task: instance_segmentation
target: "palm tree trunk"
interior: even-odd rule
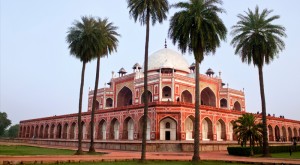
[[[91,118],[90,131],[90,144],[89,153],[93,153],[95,152],[94,143],[94,124],[95,108],[97,107],[95,107],[97,95],[97,92],[99,80],[100,64],[100,58],[98,55],[97,59],[96,74],[95,83],[93,99],[92,106]]]
[[[141,162],[145,162],[146,158],[146,151],[147,125],[148,107],[148,97],[149,99],[148,92],[148,55],[149,37],[149,33],[150,29],[149,25],[150,17],[150,10],[151,9],[147,8],[146,23],[146,32],[145,51],[145,55],[144,60],[145,58],[144,65],[144,94],[145,98],[144,103],[144,111],[143,122],[142,141],[141,161]]]
[[[78,121],[78,149],[75,154],[77,155],[81,155],[83,154],[82,145],[82,131],[81,120],[82,104],[83,89],[84,85],[84,79],[86,63],[87,62],[83,61],[81,77],[80,91],[79,100],[79,104]]]
[[[270,157],[268,142],[267,128],[266,113],[266,109],[265,96],[264,89],[263,72],[263,67],[261,66],[258,67],[259,75],[260,90],[261,96],[262,113],[263,132],[263,157]]]
[[[199,133],[200,115],[200,108],[199,110],[200,104],[200,94],[199,75],[199,71],[200,69],[198,60],[194,60],[196,61],[195,64],[196,73],[195,80],[195,89],[196,87],[195,96],[195,120],[194,143],[194,154],[192,158],[192,161],[195,162],[199,162],[200,160],[199,144],[200,139],[199,137],[200,131]]]

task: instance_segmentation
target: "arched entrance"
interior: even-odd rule
[[[84,121],[81,122],[82,133],[82,137],[80,138],[85,139],[86,139],[87,135],[86,137],[87,133],[87,130],[86,125]]]
[[[275,140],[277,141],[281,141],[282,139],[281,140],[280,130],[278,126],[276,124],[275,129]]]
[[[235,121],[232,121],[228,123],[228,128],[229,140],[231,141],[236,140],[236,136],[233,130],[233,122]]]
[[[117,107],[132,105],[132,91],[127,87],[123,87],[118,94],[117,99]]]
[[[44,132],[44,126],[42,124],[40,127],[39,134],[39,138],[44,138],[43,134]]]
[[[111,139],[118,140],[119,138],[119,129],[120,125],[118,120],[115,118],[111,121],[110,128]]]
[[[268,128],[269,141],[274,141],[273,129],[271,125],[269,125]]]
[[[295,128],[293,129],[294,133],[294,137],[298,137],[297,129]]]
[[[151,102],[152,102],[152,94],[149,90],[148,92],[148,103]],[[144,91],[141,97],[141,102],[143,105],[145,97],[145,93]]]
[[[211,120],[207,117],[204,120],[203,118],[202,125],[202,140],[205,141],[213,140],[213,137],[212,124]]]
[[[106,107],[112,107],[113,105],[113,100],[111,98],[107,98],[106,101]]]
[[[192,116],[190,116],[186,118],[185,123],[186,141],[187,140],[193,140],[194,138],[194,131],[193,133],[194,129],[194,117]]]
[[[241,106],[239,102],[237,100],[234,104],[233,110],[236,110],[241,111]]]
[[[50,138],[53,139],[54,137],[54,132],[55,126],[56,125],[52,124],[50,130]]]
[[[139,139],[142,139],[143,123],[143,119],[144,121],[143,115],[139,120]],[[150,140],[150,125],[151,127],[150,122],[151,122],[149,117],[147,117],[147,125],[146,136],[146,140]]]
[[[292,134],[292,130],[289,126],[288,128],[288,141],[292,141],[292,136],[293,138]]]
[[[68,123],[65,123],[63,129],[63,137],[61,138],[66,139],[68,138]]]
[[[162,97],[166,99],[171,99],[171,88],[169,86],[165,86],[162,90]]]
[[[124,121],[123,128],[123,134],[124,138],[123,136],[124,139],[133,140],[134,132],[134,122],[132,118],[131,117],[127,117]]]
[[[175,120],[169,117],[165,118],[160,121],[160,140],[176,140],[176,136],[177,132],[176,127],[177,129],[177,125]]]
[[[283,125],[282,128],[283,139],[282,139],[284,142],[287,141],[287,136],[286,129]]]
[[[219,119],[216,124],[217,130],[217,141],[221,141],[226,140],[226,129],[224,121],[221,119]]]
[[[220,100],[220,107],[223,108],[227,108],[227,100],[224,98]]]
[[[99,123],[98,128],[98,139],[106,140],[106,125],[107,125],[105,120],[101,120]]]
[[[28,137],[33,138],[34,138],[34,126],[31,126],[30,132],[30,136]]]
[[[47,138],[45,139],[49,138],[49,125],[47,124],[44,131],[45,131],[44,134],[44,138]]]
[[[181,102],[192,103],[192,94],[187,90],[186,90],[182,92],[181,97]]]
[[[70,129],[70,139],[76,139],[76,124],[77,123],[73,122]]]
[[[60,123],[57,125],[56,134],[56,138],[59,139],[63,136],[61,136],[62,129],[62,125]]]
[[[39,128],[38,124],[35,128],[34,138],[38,138],[39,136],[38,132],[39,134]]]
[[[207,87],[201,91],[201,105],[212,106],[212,107],[216,107],[216,97],[213,91],[208,87]]]

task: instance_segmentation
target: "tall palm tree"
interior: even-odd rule
[[[78,123],[78,149],[75,154],[83,154],[82,147],[82,128],[81,121],[82,103],[82,99],[84,83],[84,78],[86,63],[92,60],[96,53],[97,54],[98,54],[99,46],[98,42],[99,42],[98,36],[99,34],[97,29],[98,29],[96,21],[93,17],[89,17],[83,16],[80,21],[75,20],[72,27],[69,28],[66,39],[67,43],[69,43],[70,54],[73,55],[81,61],[82,63],[81,81],[80,88],[79,100]]]
[[[250,142],[251,154],[251,155],[255,155],[253,153],[253,148],[256,142],[260,143],[262,138],[263,130],[263,126],[261,122],[256,123],[256,118],[253,114],[249,113],[245,113],[247,114],[244,114],[236,120],[234,121],[233,126],[234,133],[237,135],[238,140],[241,144],[243,147],[245,144],[245,147],[248,140]]]
[[[274,24],[271,22],[281,17],[278,15],[268,17],[272,10],[265,9],[260,13],[257,5],[254,12],[249,9],[244,15],[240,14],[238,16],[239,20],[236,25],[232,27],[232,31],[231,33],[234,37],[230,43],[235,47],[235,54],[238,54],[243,62],[250,64],[253,63],[253,65],[258,67],[260,88],[261,100],[262,111],[263,133],[263,156],[267,157],[270,156],[268,142],[267,131],[266,110],[266,106],[264,89],[263,72],[263,68],[264,64],[269,64],[277,55],[281,51],[285,48],[284,42],[281,38],[286,36],[284,26]]]
[[[93,99],[91,116],[90,135],[90,145],[89,152],[91,153],[95,152],[94,143],[94,115],[95,113],[97,92],[99,80],[100,64],[100,58],[108,55],[115,51],[117,51],[117,47],[118,41],[117,36],[121,36],[116,32],[117,28],[117,27],[112,25],[114,24],[110,22],[108,22],[108,19],[104,19],[98,18],[97,23],[97,27],[99,31],[99,41],[100,47],[99,54],[96,54],[97,61],[96,72],[95,84],[94,91]]]
[[[127,0],[129,11],[130,16],[134,19],[135,23],[138,19],[141,24],[142,25],[146,25],[146,37],[145,46],[144,67],[144,91],[145,95],[144,102],[144,110],[143,123],[142,142],[141,161],[144,162],[146,158],[146,136],[147,127],[148,105],[148,99],[149,95],[147,94],[148,92],[148,59],[149,34],[150,26],[150,21],[152,21],[152,25],[154,25],[157,21],[161,23],[167,18],[166,13],[167,13],[169,9],[169,5],[167,0]]]
[[[216,48],[220,46],[220,41],[226,39],[227,30],[221,19],[219,18],[218,13],[226,12],[223,9],[217,6],[222,4],[222,0],[191,0],[188,2],[180,2],[173,5],[173,7],[183,9],[180,11],[175,13],[170,22],[169,32],[169,36],[172,40],[174,44],[178,43],[178,47],[184,54],[187,50],[194,54],[196,70],[195,83],[196,88],[195,93],[195,124],[194,147],[194,154],[192,160],[196,162],[200,160],[199,151],[199,126],[200,114],[199,105],[200,97],[199,74],[199,66],[204,58],[204,54],[207,55],[210,53],[215,53]]]

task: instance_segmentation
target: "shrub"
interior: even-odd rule
[[[229,155],[246,156],[250,156],[250,147],[227,147],[227,152],[228,150]],[[295,149],[291,146],[269,146],[269,151],[270,153],[274,153],[289,152],[291,148],[293,148],[293,152],[295,152]],[[262,154],[262,147],[253,147],[253,150],[254,154]],[[296,148],[296,151],[300,151],[300,147],[299,144]]]

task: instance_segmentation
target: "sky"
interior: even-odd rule
[[[112,71],[117,72],[123,66],[128,73],[132,72],[132,67],[136,62],[143,64],[145,38],[145,27],[130,18],[126,0],[111,1],[89,0],[53,0],[49,1],[31,0],[0,0],[0,39],[0,112],[6,112],[13,125],[23,120],[74,113],[78,112],[79,89],[82,64],[79,60],[70,55],[66,38],[68,29],[75,20],[80,20],[81,16],[90,16],[106,18],[116,26],[120,35],[118,47],[118,51],[101,60],[99,88],[110,80]],[[283,39],[286,45],[285,50],[279,53],[277,58],[269,65],[264,66],[264,78],[267,113],[274,114],[278,116],[282,115],[290,119],[300,120],[300,102],[299,98],[300,88],[300,75],[299,36],[300,22],[298,18],[300,14],[299,8],[300,0],[290,0],[285,2],[281,0],[223,0],[223,7],[227,13],[219,14],[228,30],[227,40],[223,42],[214,55],[205,56],[199,71],[204,74],[208,68],[212,68],[217,74],[221,70],[223,82],[228,83],[230,88],[240,90],[244,88],[246,100],[246,111],[255,113],[261,110],[258,73],[258,69],[252,65],[248,65],[241,62],[240,57],[234,54],[234,49],[230,44],[232,38],[230,34],[231,28],[238,20],[237,15],[255,7],[257,5],[262,9],[267,8],[274,11],[269,15],[280,15],[280,19],[273,22],[282,25],[286,28],[286,33],[288,37]],[[161,24],[158,23],[150,27],[150,36],[149,55],[163,48],[165,39],[169,48],[179,52],[181,51],[174,45],[168,37],[169,20],[177,9],[171,8],[168,14],[168,19]],[[87,100],[89,88],[94,88],[96,61],[87,64],[83,97],[83,111],[87,111]],[[194,61],[192,54],[183,54],[190,64]],[[171,0],[170,5],[180,1]]]

